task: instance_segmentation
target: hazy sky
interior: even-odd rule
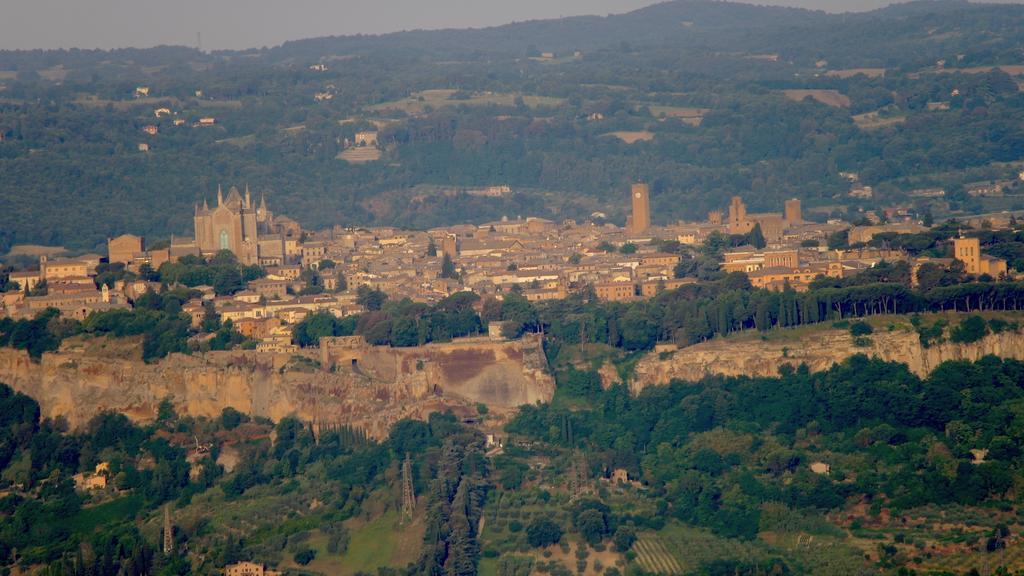
[[[584,14],[603,14],[623,12],[656,3],[652,0],[0,0],[0,49],[148,47],[161,44],[194,45],[200,32],[204,49],[243,48],[277,45],[287,40],[333,35],[386,32],[410,29],[490,26],[516,21]],[[751,0],[751,3],[790,5],[836,11],[865,10],[889,4],[893,0]]]

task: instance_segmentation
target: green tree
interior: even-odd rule
[[[388,298],[387,294],[379,290],[372,289],[365,285],[361,285],[357,290],[357,303],[371,311],[380,311]]]
[[[612,538],[614,544],[617,551],[624,553],[630,550],[636,541],[636,534],[634,529],[629,526],[619,526],[616,530]]]
[[[587,543],[593,546],[599,544],[607,534],[608,527],[606,517],[600,510],[592,509],[588,509],[583,511],[577,516],[576,523],[577,530]]]
[[[441,278],[452,279],[458,279],[459,275],[457,271],[454,263],[448,253],[445,253],[442,260],[440,275]]]
[[[963,320],[957,326],[953,328],[950,334],[950,341],[958,343],[969,343],[978,341],[985,337],[988,333],[988,325],[982,316],[972,315]]]
[[[527,540],[530,545],[535,548],[540,548],[549,546],[560,542],[563,534],[562,528],[555,522],[547,518],[535,518],[526,528]]]
[[[651,316],[646,308],[636,304],[623,316],[621,326],[622,347],[628,350],[644,350],[652,348],[656,342],[659,331],[658,323]]]
[[[756,223],[747,237],[747,242],[754,247],[758,249],[762,249],[766,247],[767,243],[761,228],[760,223]]]
[[[178,418],[173,403],[172,398],[166,397],[159,402],[156,420],[157,422],[163,424],[168,424],[173,422]]]

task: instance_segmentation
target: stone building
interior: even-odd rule
[[[779,242],[787,229],[802,222],[799,200],[786,201],[784,214],[772,213],[748,213],[746,205],[740,197],[736,196],[732,198],[729,206],[727,226],[729,234],[748,234],[759,224],[762,234],[769,243]]]
[[[246,561],[241,562],[229,565],[224,568],[224,572],[225,576],[278,576],[282,573],[278,571],[266,569],[265,565]]]
[[[129,234],[125,234],[114,238],[108,239],[108,262],[113,263],[121,263],[127,265],[131,264],[136,258],[142,256],[145,251],[144,244],[144,238]]]
[[[981,254],[980,240],[976,238],[959,237],[954,240],[954,257],[964,264],[965,273],[976,275],[986,274],[996,278],[1007,273],[1007,264],[1005,260]]]
[[[275,224],[273,213],[269,210],[263,197],[257,206],[253,203],[249,189],[245,189],[244,196],[233,186],[225,197],[218,187],[217,205],[211,209],[204,200],[203,207],[195,207],[194,224],[195,233],[191,248],[204,256],[211,256],[222,250],[232,251],[241,263],[248,265],[282,265],[285,259],[284,236]],[[181,243],[178,247],[187,248],[189,243]]]
[[[598,299],[605,301],[630,301],[636,299],[636,287],[634,283],[630,281],[628,282],[608,282],[595,284],[593,288]]]
[[[84,259],[50,259],[45,256],[40,256],[40,276],[42,280],[49,281],[66,278],[78,278],[87,277],[95,270],[95,266],[91,266],[90,262]]]

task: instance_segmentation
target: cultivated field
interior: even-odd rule
[[[688,124],[695,126],[699,126],[705,115],[711,110],[704,108],[682,107],[658,105],[647,105],[652,115],[657,118],[677,118]]]
[[[238,100],[211,100],[189,99],[183,100],[173,97],[166,97],[154,96],[121,100],[103,99],[88,94],[84,94],[75,99],[74,103],[82,106],[99,107],[111,106],[117,110],[127,110],[138,107],[152,107],[169,104],[178,113],[182,109],[191,110],[197,113],[204,110],[213,110],[226,108],[237,109],[242,108],[242,102]]]
[[[828,89],[791,89],[782,91],[788,99],[799,102],[809,97],[823,104],[834,107],[849,107],[851,103],[850,98],[836,90]]]
[[[907,120],[905,116],[895,116],[889,117],[883,116],[876,111],[852,116],[853,120],[857,127],[863,130],[867,130],[878,129],[898,125],[903,123]]]
[[[440,107],[465,105],[470,106],[492,105],[507,106],[514,106],[517,97],[521,97],[525,105],[532,108],[550,106],[558,106],[564,103],[564,99],[540,96],[490,92],[474,93],[467,98],[451,98],[457,94],[457,90],[443,89],[438,89],[417,92],[404,99],[383,103],[368,107],[369,111],[400,110],[412,115],[422,115],[428,107],[436,109]]]
[[[766,559],[772,554],[767,546],[757,541],[747,542],[736,539],[727,539],[716,536],[707,531],[677,524],[671,524],[657,534],[643,534],[640,539],[645,542],[640,546],[649,552],[648,557],[649,561],[671,567],[676,567],[680,569],[676,574],[695,572],[703,565],[718,560],[735,560],[752,562]],[[668,552],[668,558],[662,552]]]
[[[1002,65],[998,66],[986,66],[962,68],[945,68],[934,70],[939,73],[952,73],[975,74],[983,74],[988,73],[996,69],[1000,69],[1007,74],[1014,76],[1024,75],[1024,65]]]
[[[58,65],[53,67],[38,70],[38,73],[41,77],[54,82],[62,82],[66,77],[69,71],[62,66],[64,65]]]
[[[628,144],[633,144],[637,142],[654,140],[654,133],[647,131],[618,131],[605,134],[604,136],[609,136],[614,137]]]
[[[380,150],[374,147],[354,147],[346,150],[338,154],[337,158],[345,161],[351,164],[361,164],[376,161],[380,159],[382,155]]]
[[[831,70],[825,73],[826,76],[840,78],[851,78],[859,75],[863,75],[869,78],[878,78],[886,76],[886,69],[882,68],[854,68],[850,69]]]
[[[633,548],[637,555],[637,561],[644,570],[650,573],[671,575],[682,574],[682,568],[674,556],[667,551],[664,544],[658,536],[653,534],[649,534],[641,537],[636,541]]]

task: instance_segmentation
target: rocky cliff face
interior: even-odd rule
[[[871,346],[857,347],[848,331],[829,329],[787,342],[762,341],[758,339],[723,340],[719,339],[667,353],[652,352],[637,364],[635,376],[629,384],[634,393],[648,386],[668,384],[673,379],[696,381],[710,374],[733,376],[776,376],[781,365],[789,364],[795,367],[805,363],[811,371],[823,371],[856,354],[878,357],[883,360],[907,364],[911,371],[923,377],[943,362],[951,360],[976,360],[987,355],[1024,360],[1024,334],[1011,332],[990,335],[982,340],[971,344],[944,343],[923,348],[916,333],[908,331],[878,332],[870,336]]]
[[[174,355],[156,364],[145,364],[137,360],[106,356],[79,347],[44,355],[40,363],[32,363],[25,352],[0,347],[0,380],[38,400],[45,416],[65,416],[73,427],[80,427],[102,410],[116,410],[142,422],[154,418],[159,401],[170,396],[180,414],[213,417],[227,406],[257,416],[275,419],[290,415],[320,424],[335,425],[346,424],[364,428],[370,436],[382,437],[394,422],[406,417],[423,418],[431,412],[453,406],[471,406],[481,402],[498,409],[551,399],[555,384],[544,368],[543,352],[537,341],[444,344],[409,350],[379,349],[380,362],[393,366],[388,379],[370,377],[360,370],[338,368],[327,372],[316,368],[314,357],[298,361],[292,356],[247,352],[222,352],[196,356]],[[420,361],[410,361],[418,352]]]

